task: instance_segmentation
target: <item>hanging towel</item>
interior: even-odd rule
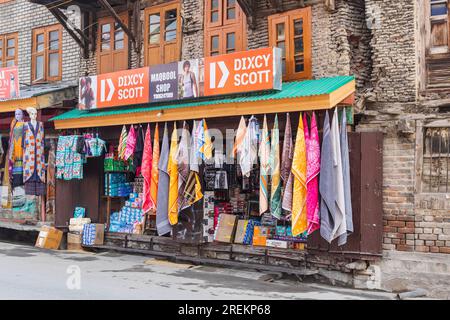
[[[283,191],[282,208],[288,212],[292,212],[292,201],[293,183],[292,164],[294,153],[294,145],[292,135],[292,131],[290,117],[289,113],[287,113],[286,118],[286,124],[284,136],[282,156],[281,173],[281,177],[283,181]]]
[[[244,177],[250,177],[250,174],[253,168],[253,165],[257,163],[258,153],[258,129],[259,127],[257,123],[257,119],[253,116],[249,119],[249,122],[243,142],[241,158],[239,159],[240,163],[241,170]]]
[[[119,141],[118,150],[118,155],[120,160],[124,160],[125,158],[125,153],[127,142],[127,137],[128,135],[126,130],[126,126],[124,125],[122,129]]]
[[[178,167],[176,155],[178,150],[178,138],[176,126],[176,123],[174,123],[174,127],[171,138],[168,166],[168,171],[170,179],[169,188],[169,192],[168,211],[169,221],[171,225],[177,224],[178,220]]]
[[[179,212],[188,207],[190,207],[185,200],[184,193],[186,185],[187,180],[189,175],[189,155],[190,157],[189,150],[189,130],[188,126],[186,122],[183,122],[183,128],[181,138],[178,149],[176,159],[177,157],[178,171],[178,208]]]
[[[151,186],[152,166],[151,167],[152,161],[152,149],[151,138],[150,125],[147,125],[147,128],[144,141],[144,146],[142,160],[142,175],[144,180],[143,191],[143,212],[146,213],[155,208],[155,206],[151,198],[150,191]]]
[[[142,159],[143,155],[144,145],[144,131],[142,125],[139,125],[137,132],[136,146],[134,151],[133,158],[133,165],[135,169],[135,172],[136,176],[139,176],[141,172]]]
[[[124,156],[124,160],[127,160],[132,157],[133,154],[136,146],[136,142],[137,138],[135,128],[134,130],[134,125],[131,125],[127,138],[126,142],[126,146]]]
[[[348,140],[346,127],[347,125],[345,108],[342,114],[342,124],[340,130],[340,141],[342,164],[343,181],[344,189],[345,212],[346,220],[346,228],[347,232],[340,236],[338,240],[338,246],[346,244],[347,240],[347,236],[354,231],[353,224],[351,194],[350,174],[349,151]]]
[[[315,114],[313,111],[311,122],[311,131],[309,131],[306,116],[306,114],[304,114],[303,120],[307,153],[307,215],[308,235],[320,228],[319,217],[319,184],[320,160],[320,151],[319,138]]]
[[[194,147],[198,145],[197,141],[198,137],[196,133],[197,131],[197,124],[195,119],[193,123],[193,128],[191,137],[190,162],[190,170],[189,175],[184,192],[184,197],[187,204],[191,206],[196,202],[202,199],[203,195],[201,189],[201,184],[199,176],[199,166],[196,149]]]
[[[153,204],[153,210],[156,210],[157,206],[157,200],[159,177],[158,169],[158,165],[160,157],[159,137],[159,133],[158,124],[156,124],[153,143],[153,150],[151,168],[152,166],[151,172],[150,195],[151,201]]]
[[[301,113],[300,116],[295,145],[293,162],[292,167],[292,171],[294,179],[292,209],[292,232],[293,236],[298,236],[307,230],[307,212],[306,208],[307,188],[306,184],[307,166],[306,148],[303,124]]]
[[[239,126],[236,135],[235,142],[233,148],[233,156],[237,158],[238,162],[242,149],[243,143],[247,128],[246,125],[246,121],[244,117],[242,116],[240,120]]]
[[[169,156],[169,142],[167,124],[166,122],[164,129],[161,152],[158,164],[159,175],[158,178],[157,203],[156,224],[158,235],[163,235],[169,233],[171,230],[171,226],[169,222],[168,215],[168,206],[169,184],[170,181],[168,168]]]
[[[201,128],[199,138],[199,153],[200,155],[203,160],[209,160],[212,158],[212,154],[213,146],[209,131],[205,119],[203,119],[200,124]]]
[[[261,216],[265,212],[269,209],[269,205],[268,198],[269,200],[268,191],[268,180],[270,172],[270,165],[269,161],[270,155],[270,143],[267,122],[266,115],[264,116],[262,133],[259,151],[260,167],[260,181],[259,204],[259,212]]]
[[[271,179],[271,189],[270,208],[271,213],[275,218],[280,219],[281,217],[281,188],[280,165],[280,156],[279,135],[278,120],[278,116],[276,115],[271,137],[271,153],[270,157]]]

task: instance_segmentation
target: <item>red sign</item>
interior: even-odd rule
[[[205,58],[205,96],[265,90],[274,89],[281,89],[281,50],[277,48],[263,48],[254,50],[233,53],[225,55],[209,57]]]
[[[0,68],[0,100],[4,100],[16,98],[20,97],[19,81],[18,72],[18,67],[9,67],[7,68]]]

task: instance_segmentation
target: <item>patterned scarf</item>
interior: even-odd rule
[[[177,134],[176,123],[174,123],[174,128],[172,133],[170,147],[168,163],[169,182],[168,209],[168,213],[169,221],[171,225],[176,225],[178,222],[178,165],[176,156],[178,149],[178,138]]]
[[[260,178],[259,209],[260,216],[264,213],[269,209],[268,196],[268,177],[270,173],[270,165],[269,161],[270,155],[270,143],[266,116],[264,116],[262,134],[259,151],[260,167]]]
[[[271,189],[270,208],[271,213],[275,218],[280,219],[281,217],[281,191],[280,168],[280,156],[279,137],[278,118],[276,114],[275,119],[274,126],[272,131],[271,142],[270,167],[271,167]]]

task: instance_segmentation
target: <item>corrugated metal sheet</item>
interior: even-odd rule
[[[63,90],[69,88],[74,88],[78,85],[71,83],[59,83],[57,84],[40,84],[29,86],[24,86],[20,87],[20,97],[9,99],[0,99],[0,102],[11,101],[26,99],[58,91]]]
[[[195,101],[185,102],[181,101],[177,102],[171,102],[168,104],[159,103],[129,107],[123,107],[111,109],[99,109],[87,111],[88,110],[79,110],[75,109],[53,118],[50,120],[62,120],[82,118],[96,117],[144,112],[148,111],[180,108],[231,103],[243,103],[248,102],[281,99],[297,98],[329,94],[353,80],[354,76],[336,76],[338,77],[323,78],[315,80],[311,80],[283,83],[282,90],[255,94],[250,93],[242,95],[224,98],[205,97]]]

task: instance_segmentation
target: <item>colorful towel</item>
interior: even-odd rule
[[[124,156],[124,160],[127,160],[131,158],[134,153],[135,147],[136,147],[137,137],[136,132],[134,128],[134,125],[131,125],[127,138],[126,142],[126,146]]]
[[[271,152],[270,156],[271,178],[271,188],[270,209],[271,213],[275,218],[280,219],[281,217],[281,191],[280,168],[280,156],[279,135],[278,120],[278,116],[276,115],[271,137]]]
[[[152,161],[152,147],[151,138],[150,125],[147,125],[147,128],[144,141],[144,146],[142,160],[142,167],[141,172],[144,180],[143,189],[143,212],[146,213],[155,208],[155,204],[153,202],[151,198],[150,191],[151,186],[152,166],[151,167]]]
[[[186,203],[190,206],[201,199],[203,196],[201,188],[201,184],[199,176],[199,166],[198,162],[197,153],[194,146],[199,145],[197,141],[198,137],[196,134],[197,130],[197,124],[194,119],[192,134],[191,138],[190,163],[190,170],[189,175],[184,192],[184,198],[186,199]]]
[[[158,178],[159,176],[158,169],[158,165],[160,156],[159,137],[159,133],[158,124],[156,124],[153,143],[153,150],[151,168],[152,166],[151,172],[150,195],[151,201],[154,205],[153,210],[156,210],[157,206],[158,183],[159,182]]]
[[[307,188],[306,184],[307,166],[306,147],[304,133],[303,123],[301,115],[300,116],[297,133],[292,168],[294,179],[292,211],[292,230],[293,236],[299,236],[307,230],[307,215],[306,208]]]
[[[242,116],[240,120],[239,126],[236,135],[235,142],[233,148],[233,156],[237,158],[239,162],[240,153],[243,151],[242,150],[243,143],[247,128],[246,125],[246,121],[244,117]]]
[[[239,162],[241,169],[243,177],[250,177],[250,174],[253,168],[253,165],[257,163],[258,155],[258,132],[259,128],[256,117],[252,116],[249,121],[249,122],[244,139],[242,147],[242,153]]]
[[[345,109],[343,109],[342,116],[342,124],[340,130],[340,142],[342,163],[342,167],[344,190],[345,210],[346,222],[346,226],[347,232],[342,235],[338,238],[338,245],[342,245],[346,244],[347,240],[347,236],[354,231],[353,224],[352,210],[351,195],[350,172],[349,151],[347,132],[347,128],[346,114]]]
[[[166,122],[164,129],[161,152],[158,164],[159,174],[158,179],[157,202],[156,225],[157,231],[159,236],[169,233],[171,230],[171,226],[169,222],[168,213],[168,204],[169,186],[170,180],[168,168],[169,156],[169,142],[167,124]]]
[[[119,141],[118,150],[118,155],[120,160],[124,160],[125,158],[125,153],[127,142],[127,137],[128,135],[126,130],[126,126],[124,125],[122,129]]]
[[[294,145],[292,135],[292,129],[291,125],[290,116],[287,112],[286,119],[286,124],[284,136],[283,149],[282,154],[281,173],[281,177],[283,181],[284,186],[283,191],[282,208],[288,212],[292,212],[292,203],[293,183],[292,164],[294,153]]]
[[[184,122],[180,141],[176,157],[178,166],[178,210],[179,212],[188,207],[189,205],[184,197],[184,193],[189,174],[189,156],[190,158],[189,149],[189,132],[188,126],[186,122]]]
[[[209,160],[212,158],[212,154],[213,146],[210,134],[205,119],[203,119],[200,124],[199,141],[199,152],[201,159],[205,160]]]
[[[311,120],[311,131],[309,131],[305,113],[303,118],[305,137],[307,152],[307,213],[308,235],[320,228],[319,215],[319,184],[320,162],[320,151],[319,138],[315,113],[313,112]]]
[[[259,151],[260,167],[260,181],[259,204],[259,212],[261,216],[264,213],[269,209],[269,205],[268,184],[268,179],[270,172],[270,165],[269,161],[270,155],[270,143],[266,115],[264,116],[262,134]]]
[[[168,213],[169,221],[171,225],[176,225],[178,222],[178,166],[176,157],[178,149],[178,138],[176,126],[176,123],[174,123],[174,127],[171,138],[170,150],[169,154],[168,167],[168,171],[170,179],[169,182],[168,209]]]

